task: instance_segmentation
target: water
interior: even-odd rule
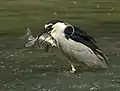
[[[120,15],[119,10],[120,8],[118,0],[68,0],[64,1],[58,0],[18,0],[1,0],[0,3],[0,91],[119,91],[120,89],[120,61],[119,63],[120,57],[120,25],[119,27],[120,21]],[[40,49],[36,46],[28,48],[24,47],[26,41],[19,38],[23,36],[29,26],[35,36],[42,28],[46,21],[53,19],[59,19],[67,21],[72,24],[80,26],[81,28],[85,30],[93,36],[97,41],[99,46],[107,55],[110,61],[108,69],[104,71],[92,72],[79,72],[75,74],[68,73],[69,66],[65,60],[66,60],[59,49],[53,48],[48,52],[44,52],[44,50]]]

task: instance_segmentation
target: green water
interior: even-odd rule
[[[120,89],[120,32],[120,14],[119,10],[120,10],[119,0],[0,0],[0,91],[119,91]],[[79,72],[75,74],[68,72],[69,67],[65,57],[63,55],[59,49],[53,48],[47,53],[35,46],[30,48],[25,47],[26,40],[19,38],[25,34],[27,27],[31,28],[33,35],[37,35],[41,30],[47,21],[53,19],[58,19],[66,21],[71,24],[79,26],[93,36],[96,40],[98,42],[98,46],[106,53],[110,60],[108,69],[104,71],[92,72]]]

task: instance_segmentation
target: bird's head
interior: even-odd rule
[[[68,26],[69,24],[66,22],[58,20],[53,20],[51,21],[50,21],[46,23],[42,32],[38,37],[38,38],[42,35],[46,33],[49,35],[46,39],[51,39],[51,41],[54,40],[57,42],[58,42],[58,38],[62,38],[61,37],[66,35],[64,35],[64,31]],[[44,40],[47,42],[48,42],[48,40]],[[50,37],[52,38],[47,38]]]
[[[49,44],[52,44],[55,40],[56,42],[56,46],[57,44],[59,41],[59,40],[63,40],[66,36],[65,34],[65,30],[69,28],[69,26],[72,30],[72,31],[74,30],[70,27],[72,26],[66,22],[58,20],[54,20],[47,22],[44,27],[43,33],[40,34],[38,38],[42,35],[46,33],[50,36],[47,37],[45,38],[50,40],[45,40],[46,42],[51,41],[53,41]],[[69,32],[71,33],[70,29]]]
[[[55,20],[51,20],[53,21],[48,21],[50,22],[46,23],[44,28],[45,28],[46,33],[50,34],[50,36],[52,36],[56,41],[60,36],[64,36],[64,31],[68,25],[69,24],[63,21]]]

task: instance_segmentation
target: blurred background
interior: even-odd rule
[[[119,91],[120,89],[120,31],[120,0],[0,0],[0,91],[81,91]],[[90,34],[95,38],[98,43],[98,45],[102,50],[108,57],[110,61],[109,63],[109,67],[107,70],[100,72],[81,72],[74,74],[68,73],[69,67],[65,60],[67,60],[62,54],[60,50],[55,48],[51,48],[50,52],[44,52],[44,50],[40,49],[36,46],[28,48],[25,47],[26,39],[22,38],[26,32],[27,28],[30,28],[35,37],[41,30],[46,22],[50,20],[55,20],[55,19],[59,20],[63,20],[73,25],[79,26],[82,29]]]

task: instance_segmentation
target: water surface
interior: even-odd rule
[[[118,0],[65,0],[26,0],[1,0],[0,3],[0,91],[119,91],[120,89],[120,44],[120,14],[119,12],[120,8]],[[98,43],[98,45],[107,55],[110,61],[108,69],[104,71],[92,72],[79,72],[75,74],[71,74],[68,70],[69,70],[69,66],[65,58],[59,49],[53,48],[48,52],[44,52],[44,50],[40,49],[36,46],[30,47],[32,48],[27,48],[24,46],[26,42],[25,39],[20,39],[21,36],[23,36],[27,28],[31,28],[33,35],[37,35],[41,30],[43,26],[47,21],[52,19],[58,19],[67,21],[71,24],[79,26],[90,34],[95,38]]]

